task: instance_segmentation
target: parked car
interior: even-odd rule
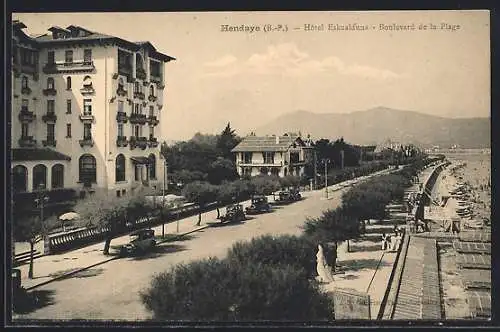
[[[226,207],[226,212],[225,214],[220,216],[219,218],[221,222],[234,222],[241,221],[245,220],[245,213],[241,204],[233,204]]]
[[[137,231],[130,234],[130,242],[122,246],[120,250],[120,255],[125,256],[135,254],[144,253],[150,250],[156,246],[156,242],[154,236],[154,230],[150,229],[143,229]]]
[[[298,189],[296,188],[289,188],[274,193],[274,204],[278,205],[289,204],[293,202],[297,201],[301,199],[301,195]]]
[[[266,196],[262,195],[253,195],[251,201],[251,206],[245,209],[247,214],[251,214],[266,213],[271,212],[271,207]]]

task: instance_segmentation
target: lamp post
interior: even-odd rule
[[[34,201],[36,205],[40,210],[41,238],[45,246],[46,232],[44,221],[44,205],[48,202],[49,198],[45,193],[44,188],[45,190],[45,184],[41,183],[38,188],[36,193],[36,197]],[[30,264],[28,273],[28,277],[33,280],[33,273],[34,275],[33,266],[34,244],[37,242],[35,238],[31,239],[30,244],[31,245],[30,252]]]
[[[328,173],[327,171],[327,167],[330,162],[330,159],[328,158],[323,158],[322,161],[325,167],[325,193],[327,200],[328,198],[328,181],[327,177]]]

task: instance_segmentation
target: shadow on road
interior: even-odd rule
[[[23,291],[25,290],[21,290],[15,294],[13,300],[13,309],[14,313],[19,314],[26,314],[30,313],[47,306],[51,305],[55,303],[54,298],[55,290],[36,290],[29,292]]]
[[[381,244],[377,243],[375,243],[371,244],[355,245],[351,244],[350,247],[350,252],[367,252],[380,251],[381,249]]]
[[[187,250],[186,246],[185,245],[175,244],[163,244],[155,246],[152,250],[151,250],[143,254],[138,254],[134,256],[128,257],[132,260],[141,260],[152,259],[156,258],[165,254],[174,253]]]
[[[244,224],[246,221],[254,219],[255,218],[247,217],[246,217],[245,221],[223,222],[225,223],[218,222],[216,223],[211,223],[210,226],[215,228],[224,227],[236,226]]]
[[[339,270],[344,271],[357,271],[365,269],[376,269],[379,263],[379,259],[353,259],[351,260],[346,260],[339,262],[340,267]],[[383,261],[381,262],[380,261],[380,267],[390,266],[392,264]]]
[[[90,268],[92,269],[88,269],[74,273],[63,278],[65,279],[74,278],[84,278],[96,276],[100,274],[105,270],[101,268]],[[76,269],[65,269],[67,270],[62,270],[49,274],[48,277],[55,278],[64,276],[64,275],[72,272]]]

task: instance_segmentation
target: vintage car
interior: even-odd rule
[[[296,188],[288,188],[274,193],[274,204],[278,205],[289,204],[293,202],[297,201],[301,199],[301,195],[298,189]]]
[[[233,204],[226,207],[226,212],[225,214],[220,216],[219,218],[221,222],[221,223],[226,222],[234,222],[241,221],[245,220],[245,213],[241,204]]]
[[[262,195],[254,195],[251,200],[251,205],[245,209],[247,214],[254,214],[271,212],[271,207],[266,196]]]
[[[154,230],[150,229],[143,229],[137,231],[130,234],[130,242],[122,246],[120,250],[120,255],[123,256],[134,254],[144,253],[150,250],[156,246],[156,242],[154,236]]]

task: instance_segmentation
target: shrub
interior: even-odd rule
[[[325,320],[332,319],[333,311],[331,300],[324,294],[319,291],[317,284],[305,278],[304,270],[298,270],[291,266],[277,266],[252,263],[242,264],[231,264],[228,260],[210,259],[175,266],[170,270],[154,277],[149,289],[141,293],[141,298],[147,309],[153,312],[153,320],[211,320],[229,321],[252,320]]]
[[[298,269],[304,269],[308,277],[316,276],[316,259],[317,247],[319,243],[312,238],[284,235],[277,237],[273,237],[269,235],[265,235],[245,242],[236,242],[228,252],[228,259],[236,264],[261,263],[267,265],[277,265],[294,266]],[[327,259],[332,257],[332,252],[325,250],[325,255]]]

